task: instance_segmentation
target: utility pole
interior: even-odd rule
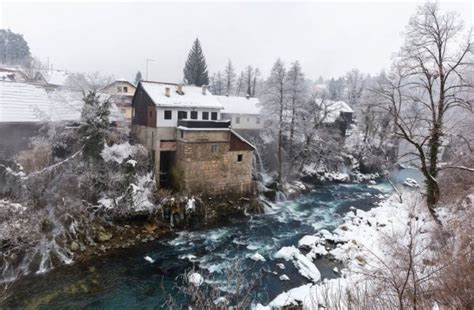
[[[149,70],[148,69],[148,65],[150,61],[156,61],[152,59],[146,59],[146,80],[148,80],[148,74]]]

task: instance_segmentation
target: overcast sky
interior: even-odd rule
[[[221,69],[230,58],[239,71],[249,64],[260,68],[266,76],[276,58],[280,57],[287,63],[299,59],[308,78],[340,76],[355,66],[364,72],[373,74],[389,66],[392,54],[398,50],[402,41],[400,35],[419,2],[347,2],[255,2],[149,3],[115,3],[111,2],[99,3],[84,2],[80,3],[35,3],[4,1],[0,7],[1,13],[0,26],[23,34],[33,54],[44,61],[48,59],[57,68],[83,72],[97,71],[120,78],[133,79],[138,69],[145,75],[145,59],[150,58],[156,61],[149,64],[149,79],[163,81],[181,81],[184,62],[193,40],[198,36],[201,41],[210,72]],[[442,9],[457,10],[468,25],[472,25],[472,3],[467,2],[455,3],[441,3]]]

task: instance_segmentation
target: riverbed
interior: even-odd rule
[[[16,283],[12,290],[12,294],[2,307],[29,309],[42,308],[46,309],[65,308],[109,309],[154,308],[164,304],[170,295],[179,303],[185,303],[183,295],[177,287],[183,283],[183,275],[193,269],[202,274],[207,282],[217,286],[224,290],[232,290],[232,281],[229,276],[229,271],[237,271],[248,278],[257,275],[257,279],[253,284],[252,293],[256,302],[266,303],[282,292],[308,282],[290,262],[274,259],[273,255],[283,246],[296,245],[301,237],[325,229],[332,230],[342,222],[342,216],[353,207],[365,210],[369,209],[391,192],[391,188],[386,182],[377,185],[355,184],[333,184],[319,185],[312,191],[293,201],[284,201],[274,205],[272,210],[266,214],[251,216],[245,219],[229,219],[225,226],[202,230],[173,233],[168,237],[128,249],[118,250],[104,257],[98,257],[86,263],[60,267],[45,274],[25,276]],[[316,259],[315,263],[323,278],[332,278],[337,276],[332,270],[338,263],[325,259]],[[251,259],[258,252],[266,261]],[[145,261],[144,256],[149,256],[154,262]],[[280,280],[284,273],[290,280]]]

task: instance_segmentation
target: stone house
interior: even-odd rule
[[[237,133],[231,129],[230,121],[220,119],[222,106],[206,87],[185,86],[177,84],[141,81],[138,86],[132,104],[133,108],[132,131],[138,140],[150,150],[154,166],[155,176],[161,187],[171,187],[191,193],[204,193],[214,195],[233,193],[243,194],[251,192],[253,188],[252,174],[253,146]]]

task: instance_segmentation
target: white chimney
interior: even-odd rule
[[[170,97],[170,87],[165,87],[165,96]]]
[[[202,94],[205,95],[206,95],[207,90],[207,86],[205,85],[203,85],[202,88]]]
[[[181,83],[180,85],[179,83],[177,86],[177,93],[181,95],[183,94],[182,87]]]

